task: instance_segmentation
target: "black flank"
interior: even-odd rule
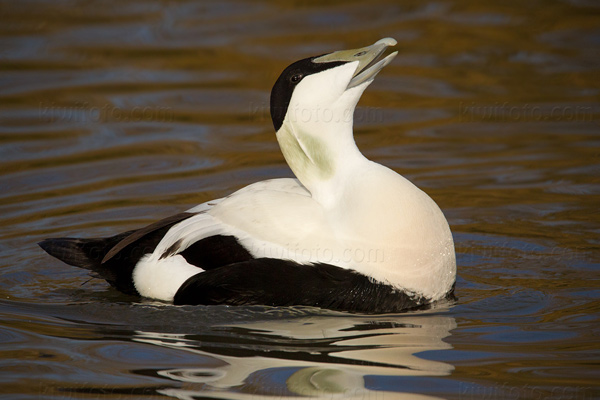
[[[300,264],[293,261],[265,258],[260,258],[229,265],[203,272],[189,278],[180,288],[174,298],[174,304],[205,305],[223,304],[228,305],[311,306],[334,310],[370,313],[381,313],[398,312],[425,306],[426,299],[415,297],[384,284],[375,282],[365,276],[354,271],[327,264]]]

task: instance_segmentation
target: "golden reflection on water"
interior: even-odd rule
[[[100,281],[87,282],[85,272],[50,261],[34,244],[47,236],[103,236],[133,228],[230,192],[258,180],[291,175],[275,142],[268,110],[270,88],[281,70],[294,60],[334,50],[361,46],[390,35],[398,40],[399,57],[380,74],[362,98],[356,117],[356,141],[367,156],[402,173],[431,195],[446,213],[455,236],[459,265],[458,304],[436,316],[419,315],[423,327],[440,318],[452,321],[424,356],[398,343],[391,345],[378,335],[367,336],[388,350],[375,353],[397,359],[396,367],[409,360],[446,367],[444,377],[429,368],[418,377],[351,367],[368,384],[356,388],[361,396],[392,397],[406,392],[450,398],[536,398],[545,397],[593,398],[597,387],[593,366],[598,316],[599,213],[600,79],[598,6],[593,2],[579,1],[486,3],[456,0],[452,1],[236,2],[225,1],[181,2],[0,2],[0,40],[0,222],[2,339],[19,351],[3,350],[0,360],[11,379],[10,393],[42,393],[39,385],[32,389],[31,376],[55,388],[75,386],[55,376],[68,375],[94,380],[84,387],[101,387],[117,376],[143,396],[155,384],[171,378],[141,378],[137,371],[150,365],[162,371],[205,367],[223,379],[231,379],[244,364],[233,354],[226,369],[219,356],[190,352],[184,362],[172,348],[156,344],[173,363],[148,360],[135,354],[156,354],[136,339],[191,333],[194,323],[180,320],[184,331],[139,328],[141,312],[136,302],[111,291]],[[305,363],[293,380],[301,387],[315,374],[349,385],[349,375],[326,363]],[[221,396],[251,395],[274,360],[267,357],[257,364],[256,374],[239,375],[245,386],[222,389]],[[288,328],[292,337],[302,330],[295,322],[282,327],[271,321],[255,334],[258,341]],[[363,360],[376,352],[370,347],[363,355],[351,350],[348,357]],[[125,332],[94,332],[96,325],[122,328]],[[422,329],[416,328],[392,336],[417,338]],[[280,357],[277,366],[297,366],[295,359]],[[356,323],[352,317],[335,317],[340,326]],[[159,317],[172,322],[177,311],[163,311]],[[187,351],[202,345],[186,336]],[[112,354],[113,334],[123,350]],[[50,319],[41,303],[55,304]],[[68,368],[77,359],[82,376]],[[94,335],[94,346],[78,342]],[[74,315],[69,309],[75,302],[82,305]],[[79,356],[68,348],[78,343]],[[134,335],[123,320],[137,327]],[[99,370],[85,366],[91,359]]]

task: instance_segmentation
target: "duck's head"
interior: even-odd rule
[[[387,47],[396,45],[397,41],[392,38],[384,38],[369,46],[357,49],[337,51],[327,54],[303,59],[293,63],[284,70],[277,80],[271,92],[271,114],[275,130],[279,130],[284,123],[318,122],[308,121],[312,117],[319,117],[318,113],[313,115],[318,109],[323,114],[333,113],[335,107],[343,103],[344,106],[356,105],[362,93],[373,80],[379,71],[393,60],[398,52],[394,52],[379,61],[380,56],[384,53]],[[322,122],[328,122],[327,114],[322,116]]]
[[[278,78],[271,92],[271,116],[283,154],[295,174],[312,193],[317,182],[326,180],[333,176],[342,156],[349,160],[352,151],[358,152],[354,143],[352,131],[354,109],[366,87],[370,84],[381,69],[390,63],[398,52],[394,52],[381,59],[387,47],[396,45],[396,39],[384,38],[369,46],[351,50],[336,51],[328,54],[307,58],[296,62],[287,67]]]

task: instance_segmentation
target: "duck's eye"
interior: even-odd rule
[[[362,51],[360,52],[359,52],[355,54],[354,53],[354,57],[359,57],[364,55],[368,52],[366,51]]]
[[[294,74],[290,79],[290,80],[292,83],[296,83],[300,81],[302,78],[303,77],[302,74]]]

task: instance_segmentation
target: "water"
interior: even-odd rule
[[[595,1],[539,1],[484,4],[475,1],[294,3],[214,1],[46,2],[0,2],[0,254],[0,391],[6,399],[141,398],[314,398],[585,399],[600,398],[598,365],[598,302],[600,158],[600,9]],[[379,75],[363,97],[356,115],[356,140],[365,155],[397,170],[429,193],[445,211],[455,236],[458,261],[457,302],[439,304],[432,310],[394,315],[353,315],[306,308],[178,307],[131,298],[44,254],[35,244],[43,238],[62,236],[104,236],[142,226],[258,180],[291,175],[277,147],[268,114],[268,92],[281,70],[294,60],[332,50],[360,47],[387,36],[398,38],[399,57]]]

